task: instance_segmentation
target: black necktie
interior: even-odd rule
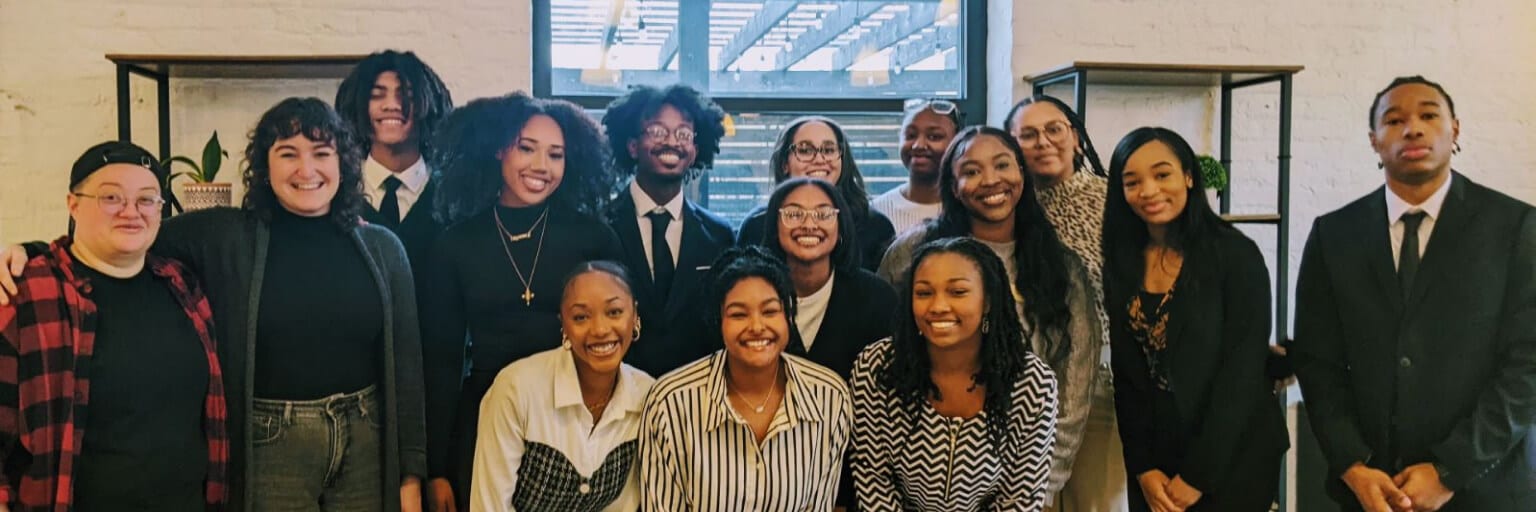
[[[1398,275],[1401,289],[1405,297],[1411,292],[1411,287],[1420,262],[1420,251],[1419,228],[1427,214],[1421,211],[1402,214],[1401,219],[1404,224],[1403,239],[1400,250],[1399,257]]]
[[[402,184],[401,180],[394,176],[389,176],[383,183],[385,189],[385,193],[378,209],[384,224],[388,227],[393,228],[398,226],[400,222],[400,215],[397,191]]]
[[[653,279],[655,286],[655,298],[658,304],[666,304],[670,287],[672,283],[674,271],[674,263],[666,234],[671,218],[670,213],[661,207],[646,214],[651,222],[651,248]]]

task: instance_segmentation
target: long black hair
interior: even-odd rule
[[[799,129],[809,122],[818,122],[827,125],[833,132],[841,157],[840,176],[835,186],[842,194],[852,212],[855,219],[866,219],[870,214],[870,201],[862,175],[859,170],[844,130],[835,120],[821,116],[804,116],[793,120],[780,132],[769,160],[769,166],[773,173],[775,183],[781,183],[791,177],[788,173],[788,164],[794,144],[794,138]]]
[[[1102,177],[1107,175],[1090,137],[1083,124],[1081,117],[1062,101],[1052,96],[1042,94],[1038,94],[1019,101],[1013,106],[1005,119],[1004,125],[1005,129],[1010,135],[1015,132],[1014,119],[1022,110],[1030,105],[1043,102],[1055,106],[1067,119],[1078,140],[1077,146],[1074,150],[1074,157],[1073,162],[1075,171],[1090,170],[1095,174]]]
[[[560,126],[565,140],[565,171],[560,183],[547,200],[552,207],[592,215],[598,214],[613,190],[614,177],[607,167],[607,151],[596,123],[579,107],[563,100],[539,100],[519,91],[504,96],[476,99],[450,114],[439,135],[438,160],[432,164],[437,174],[437,216],[441,222],[452,224],[482,213],[498,202],[504,181],[498,154],[515,143],[527,121],[537,115],[548,115]]]
[[[369,55],[359,62],[338,88],[334,104],[340,116],[352,126],[357,135],[357,143],[361,145],[363,154],[371,152],[372,136],[372,125],[368,109],[375,83],[379,75],[385,72],[395,72],[403,89],[402,114],[412,121],[413,127],[423,158],[430,162],[434,151],[434,137],[440,124],[453,109],[453,102],[448,88],[435,72],[411,51],[384,50]]]
[[[720,142],[725,134],[724,121],[726,114],[719,106],[691,86],[675,84],[662,89],[645,85],[631,86],[628,92],[609,104],[602,120],[611,154],[611,166],[621,179],[635,174],[636,159],[628,153],[627,147],[630,142],[644,136],[645,122],[655,116],[663,106],[670,105],[679,111],[683,117],[693,124],[694,132],[695,161],[686,174],[686,179],[691,180],[713,165],[714,158],[720,152]]]
[[[940,399],[940,391],[931,378],[932,363],[927,349],[928,341],[917,327],[917,319],[913,309],[912,288],[917,268],[929,257],[941,254],[956,254],[972,262],[980,273],[984,305],[983,322],[990,327],[982,332],[978,365],[980,369],[973,377],[974,382],[985,387],[984,408],[987,414],[987,425],[994,442],[999,443],[1008,436],[1008,415],[1014,383],[1023,376],[1030,351],[1024,328],[1014,310],[1014,302],[1003,263],[988,247],[970,237],[948,237],[924,243],[916,249],[912,265],[903,272],[907,289],[901,291],[889,362],[877,376],[908,409],[909,417],[915,416],[930,397]]]
[[[731,247],[721,253],[713,262],[703,282],[708,283],[703,310],[707,335],[721,342],[722,308],[729,293],[739,282],[749,278],[761,278],[770,284],[783,307],[789,331],[788,347],[800,347],[800,336],[794,319],[797,311],[797,299],[786,265],[766,249],[759,246]]]
[[[250,134],[245,154],[246,165],[242,175],[245,191],[243,208],[255,212],[262,218],[270,221],[276,209],[282,208],[270,182],[270,171],[269,151],[277,141],[301,135],[314,142],[328,142],[334,146],[339,160],[339,182],[337,191],[331,200],[328,216],[338,229],[345,231],[358,226],[361,213],[367,203],[362,184],[362,155],[350,128],[328,104],[317,98],[290,97],[282,100],[264,113]]]
[[[767,214],[772,221],[764,231],[764,237],[760,243],[781,260],[788,263],[788,257],[780,242],[778,234],[780,225],[784,221],[778,212],[791,192],[799,188],[809,186],[819,189],[829,197],[832,205],[837,210],[838,238],[830,257],[832,268],[839,272],[850,273],[857,272],[862,262],[859,252],[859,247],[855,223],[847,203],[837,189],[827,182],[812,178],[800,177],[787,180],[777,186],[768,201]]]
[[[1180,135],[1163,127],[1141,127],[1132,131],[1119,142],[1111,158],[1108,191],[1105,207],[1102,241],[1105,281],[1138,290],[1145,270],[1143,254],[1151,238],[1147,226],[1127,202],[1123,178],[1127,161],[1134,152],[1152,142],[1162,142],[1174,153],[1184,175],[1192,179],[1184,209],[1168,226],[1166,242],[1170,248],[1183,254],[1202,248],[1201,244],[1211,243],[1221,233],[1235,233],[1236,229],[1213,211],[1204,192],[1204,181],[1198,167],[1195,152]]]
[[[1014,211],[1014,261],[1017,275],[1013,283],[1024,300],[1024,315],[1031,335],[1041,335],[1046,354],[1042,354],[1052,368],[1065,369],[1065,365],[1059,364],[1065,357],[1072,342],[1068,332],[1072,314],[1068,304],[1072,274],[1068,262],[1068,250],[1058,237],[1035,193],[1035,178],[1024,171],[1022,150],[1010,134],[994,127],[979,125],[965,128],[954,139],[942,158],[940,168],[941,214],[928,222],[924,242],[942,238],[971,236],[972,215],[958,196],[957,162],[977,137],[985,136],[995,138],[1012,152],[1023,177],[1023,188]]]

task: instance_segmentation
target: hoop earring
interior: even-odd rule
[[[637,316],[635,328],[633,329],[631,343],[633,343],[639,340],[641,336],[642,328],[641,320]]]
[[[1459,154],[1462,150],[1461,145],[1460,147],[1459,141],[1453,141],[1453,148],[1452,153],[1455,154]]]
[[[981,330],[983,334],[989,333],[990,329],[990,322],[988,318],[984,318],[982,323]]]
[[[562,343],[561,348],[568,351],[572,349],[572,343],[561,328],[561,337]]]

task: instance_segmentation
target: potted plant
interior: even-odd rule
[[[179,177],[186,177],[192,181],[182,185],[182,207],[186,212],[220,206],[232,206],[232,189],[230,183],[214,181],[228,154],[219,144],[216,130],[205,145],[202,152],[201,164],[185,156],[173,156],[167,162],[168,168],[180,163],[192,169],[188,171],[173,172],[167,182],[172,181]]]
[[[1209,155],[1198,155],[1197,162],[1208,198],[1213,209],[1219,209],[1220,191],[1227,187],[1229,180],[1228,170],[1215,158]]]

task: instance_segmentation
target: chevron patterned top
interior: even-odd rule
[[[1009,415],[1009,435],[1002,447],[995,444],[987,431],[985,410],[970,418],[945,418],[926,402],[916,416],[902,412],[910,409],[881,382],[890,365],[891,340],[887,339],[868,346],[857,359],[851,377],[854,413],[853,469],[860,510],[876,512],[924,511],[929,512],[1006,511],[1041,511],[1045,504],[1057,410],[1057,391],[1054,373],[1039,359],[1030,353],[1024,376],[1015,383]]]

